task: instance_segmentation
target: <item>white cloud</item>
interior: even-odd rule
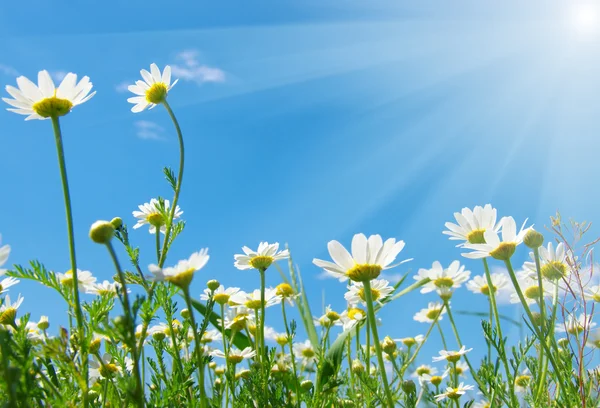
[[[115,86],[115,90],[120,93],[123,93],[128,92],[128,86],[132,85],[135,82],[133,81],[123,81],[121,82]]]
[[[67,74],[67,72],[65,71],[60,70],[58,71],[54,71],[50,72],[51,77],[56,81],[59,82],[61,82]]]
[[[19,72],[14,68],[10,66],[0,63],[0,73],[4,74],[8,76],[18,76],[19,74]]]
[[[183,80],[196,82],[199,85],[206,82],[225,82],[225,72],[218,68],[211,67],[199,63],[199,52],[195,50],[185,50],[176,54],[175,58],[177,62],[171,65],[172,73],[175,78],[179,78]]]
[[[157,124],[151,121],[140,120],[133,123],[136,129],[136,133],[137,137],[143,140],[165,140],[164,135],[163,137],[164,128]]]

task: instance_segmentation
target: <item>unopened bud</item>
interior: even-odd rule
[[[386,336],[381,344],[382,348],[382,349],[386,354],[391,355],[396,351],[397,347],[396,343],[391,337],[387,336]]]
[[[207,287],[212,291],[214,291],[218,289],[220,285],[219,281],[217,280],[209,280],[207,283]]]
[[[92,240],[97,243],[102,244],[108,244],[114,236],[115,227],[109,222],[100,220],[93,223],[90,229],[89,235]]]
[[[356,359],[352,361],[352,364],[351,369],[354,374],[359,374],[364,372],[364,366],[361,362],[360,360]]]
[[[532,249],[538,248],[543,245],[544,239],[543,235],[537,231],[532,228],[531,227],[527,233],[526,233],[524,237],[523,242],[526,246]]]
[[[44,330],[48,329],[49,325],[48,317],[46,316],[41,316],[39,322],[38,321],[37,326],[40,330]]]
[[[309,391],[313,386],[313,382],[309,380],[305,380],[301,382],[301,386],[302,390],[307,391]]]
[[[185,308],[180,311],[180,314],[184,319],[188,319],[190,316],[190,311],[186,308]]]
[[[111,224],[112,224],[115,230],[119,230],[122,228],[123,224],[123,221],[120,217],[116,217],[111,220]]]
[[[417,392],[416,391],[416,387],[415,383],[411,380],[407,380],[402,383],[402,389],[405,393],[409,394]]]

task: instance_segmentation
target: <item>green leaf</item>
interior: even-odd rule
[[[238,349],[242,350],[247,347],[252,346],[247,336],[243,333],[237,332],[234,339],[233,343]],[[210,314],[209,321],[213,326],[221,332],[221,326],[219,323],[220,318],[219,314],[214,311]],[[207,313],[207,309],[205,305],[198,301],[192,299],[192,304],[195,309],[205,317]],[[225,329],[225,333],[228,338],[231,338],[231,329]]]

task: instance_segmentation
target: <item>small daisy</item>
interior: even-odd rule
[[[484,234],[487,231],[498,231],[501,225],[496,223],[497,217],[497,210],[487,203],[484,207],[477,206],[472,210],[468,208],[463,208],[461,213],[454,213],[455,218],[459,225],[446,221],[445,225],[448,230],[442,233],[448,235],[450,240],[459,240],[466,241],[456,246],[461,246],[466,243],[477,244],[485,243]]]
[[[48,71],[44,70],[38,73],[38,83],[37,85],[22,75],[16,79],[19,89],[10,86],[6,86],[6,91],[15,99],[2,98],[5,102],[14,107],[6,109],[8,110],[28,117],[24,120],[36,119],[41,120],[47,119],[52,117],[56,118],[67,114],[76,106],[84,103],[94,96],[95,92],[90,93],[92,88],[92,84],[87,76],[84,77],[77,83],[77,75],[73,73],[68,73],[64,78],[57,89]]]
[[[164,200],[164,206],[161,206],[160,201],[153,198],[149,202],[138,206],[139,211],[133,211],[132,213],[134,217],[138,219],[136,224],[132,227],[136,229],[141,227],[149,223],[150,227],[149,231],[152,235],[156,233],[156,227],[160,228],[161,233],[166,233],[166,227],[167,217],[170,216],[171,209],[169,200]],[[173,215],[173,220],[179,218],[183,213],[178,205]]]
[[[307,340],[302,343],[293,343],[293,350],[294,354],[297,358],[301,359],[303,365],[309,365],[312,363],[316,362],[317,354],[310,341],[311,340]]]
[[[236,288],[234,287],[226,289],[223,285],[220,285],[214,292],[209,289],[208,288],[204,289],[204,293],[200,297],[201,300],[208,301],[212,297],[217,304],[224,305],[229,302],[231,297],[240,291],[240,288]]]
[[[517,273],[517,279],[524,297],[528,305],[536,303],[541,300],[539,282],[537,278],[532,275],[527,271],[521,271]],[[512,291],[510,298],[510,303],[517,304],[521,303],[520,299],[516,291],[511,287]],[[544,297],[548,298],[552,297],[552,292],[549,290],[548,285],[543,286],[544,293]]]
[[[555,329],[558,332],[564,332],[568,333],[572,335],[577,335],[581,333],[591,329],[595,327],[596,323],[592,321],[592,315],[586,315],[582,313],[577,318],[573,315],[568,315],[565,322],[556,324]]]
[[[587,338],[586,345],[589,347],[600,349],[600,329],[596,329],[592,331],[591,330]]]
[[[390,286],[388,281],[383,279],[376,279],[371,281],[371,289],[372,299],[379,304],[393,292],[394,288]],[[360,303],[366,305],[364,286],[362,282],[353,282],[349,287],[349,291],[345,293],[344,298],[351,304],[356,304]]]
[[[437,387],[442,383],[444,379],[448,377],[450,371],[451,370],[447,369],[441,374],[443,375],[437,375],[433,373],[429,374],[425,373],[420,376],[419,375],[419,380],[420,384],[431,384]]]
[[[419,366],[411,376],[411,377],[415,378],[419,378],[423,376],[424,375],[433,375],[437,374],[438,370],[438,369],[430,365],[429,365],[424,364]]]
[[[113,378],[116,374],[120,374],[122,371],[121,367],[118,366],[112,362],[113,358],[111,354],[105,353],[102,357],[100,362],[96,359],[92,359],[89,364],[90,368],[89,375],[90,381],[95,382],[101,378]]]
[[[168,93],[179,80],[175,80],[171,85],[171,67],[167,64],[162,74],[156,64],[152,63],[150,67],[150,72],[144,69],[140,71],[143,81],[138,80],[135,85],[129,85],[128,90],[137,96],[129,98],[127,101],[134,104],[131,111],[135,113],[141,112],[147,108],[152,109],[158,104],[163,103],[166,99]]]
[[[514,381],[515,388],[515,392],[522,393],[526,393],[529,389],[530,384],[532,379],[530,371],[527,369],[525,369],[524,372],[517,376],[516,377]]]
[[[227,310],[225,317],[224,323],[226,329],[233,329],[237,331],[241,331],[254,324],[254,313],[250,313],[250,310],[244,307],[232,307]]]
[[[341,326],[344,324],[341,320],[341,315],[334,311],[329,304],[326,308],[325,313],[320,317],[314,317],[315,324],[321,326],[325,328],[329,328],[333,326]]]
[[[236,268],[241,270],[256,269],[264,272],[273,262],[289,258],[289,251],[286,249],[278,252],[279,247],[278,243],[269,244],[268,242],[261,242],[256,252],[245,246],[241,248],[245,254],[238,254],[234,255],[235,262],[234,265]]]
[[[368,238],[363,234],[356,234],[353,238],[351,246],[352,250],[352,255],[337,241],[333,240],[328,243],[329,254],[334,262],[331,262],[318,259],[313,259],[313,263],[317,266],[323,268],[326,272],[342,281],[349,279],[359,282],[363,281],[376,279],[380,274],[382,270],[390,269],[410,260],[410,259],[402,261],[396,264],[392,264],[405,245],[404,241],[397,241],[393,238],[388,239],[384,243],[380,235],[372,235]]]
[[[452,388],[454,387],[447,387],[445,392],[441,394],[435,396],[436,403],[437,402],[441,401],[447,398],[454,400],[457,400],[468,391],[473,390],[475,386],[469,385],[464,386],[464,383],[460,383],[458,387]]]
[[[126,356],[124,358],[124,364],[125,368],[128,373],[132,373],[134,368],[134,363],[132,359],[130,357]]]
[[[359,308],[351,306],[339,315],[344,331],[346,331],[352,328],[357,324],[366,318],[367,315],[365,311]]]
[[[496,259],[503,260],[509,260],[515,251],[517,246],[521,244],[525,235],[531,227],[524,228],[525,222],[518,233],[517,233],[515,220],[511,217],[504,217],[500,222],[502,226],[502,239],[501,241],[497,231],[493,230],[485,230],[484,235],[485,243],[477,243],[473,244],[469,243],[464,244],[464,248],[473,250],[473,252],[461,254],[465,257],[473,259],[484,258],[491,256]]]
[[[591,301],[598,303],[600,303],[600,285],[595,285],[588,288],[584,288],[584,295],[586,299],[586,300]]]
[[[230,298],[230,302],[239,305],[245,306],[246,308],[254,310],[261,309],[261,290],[257,289],[250,293],[247,293],[243,291],[238,292]],[[264,296],[264,306],[265,308],[276,305],[281,303],[281,297],[276,294],[276,290],[272,288],[266,288]]]
[[[542,246],[539,248],[540,264],[540,272],[545,279],[552,281],[556,281],[569,275],[570,269],[567,263],[567,256],[564,245],[562,242],[557,245],[555,250],[552,242],[549,242],[547,247]],[[531,274],[537,277],[537,271],[535,261],[535,256],[533,252],[529,254],[533,262],[524,262],[524,268],[532,273]]]
[[[117,292],[121,290],[121,284],[117,282],[109,282],[108,280],[104,280],[102,283],[98,284],[96,283],[87,287],[86,293],[90,294],[94,294],[100,296],[105,296],[112,297],[116,296]],[[128,288],[128,293],[132,292]]]
[[[215,329],[211,329],[213,330],[208,330],[204,332],[202,337],[200,340],[201,343],[206,344],[219,341],[222,339],[222,335],[220,331]]]
[[[162,322],[150,327],[147,331],[148,335],[153,337],[156,340],[163,340],[165,337],[170,335],[170,329],[169,327],[166,323]]]
[[[276,332],[273,328],[269,327],[265,327],[265,331],[264,333],[265,339],[274,341],[279,345],[282,347],[288,344],[289,342],[289,338],[287,334],[288,333],[282,333]]]
[[[467,289],[476,294],[483,294],[489,297],[490,293],[490,289],[488,285],[487,279],[485,275],[478,275],[466,283]],[[492,273],[490,276],[492,284],[494,295],[499,290],[507,287],[509,282],[507,276],[501,273]]]
[[[154,276],[154,281],[167,281],[185,290],[188,288],[193,278],[195,272],[203,268],[209,260],[208,248],[204,248],[198,252],[192,254],[189,259],[180,261],[173,267],[161,268],[154,264],[149,265],[149,270]]]
[[[228,363],[235,365],[241,363],[245,359],[249,359],[255,356],[256,352],[250,347],[247,347],[241,351],[233,348],[230,349],[228,355]],[[212,351],[211,355],[216,357],[225,358],[225,353],[217,348],[216,350]]]
[[[27,338],[31,341],[35,343],[43,342],[46,338],[45,334],[39,329],[37,324],[33,322],[28,322],[25,327],[26,331]]]
[[[86,271],[77,269],[77,273],[78,285],[79,290],[83,292],[87,292],[89,288],[93,287],[96,283],[96,279],[90,271]],[[56,273],[56,276],[62,285],[67,286],[73,286],[73,275],[72,270],[69,270],[63,274],[64,273]]]
[[[431,269],[420,269],[414,279],[418,281],[429,278],[431,280],[421,288],[421,293],[428,293],[443,288],[459,288],[461,284],[469,279],[470,271],[465,271],[465,265],[461,266],[459,261],[453,261],[448,268],[444,269],[439,261],[434,261]]]
[[[9,278],[4,278],[0,283],[0,294],[7,292],[8,288],[17,284],[21,281],[12,277],[7,277]]]
[[[401,342],[407,347],[409,348],[413,347],[413,346],[421,343],[425,340],[425,336],[423,335],[418,335],[414,337],[408,337],[404,338],[396,339],[396,341]]]
[[[452,351],[442,350],[439,352],[439,356],[433,357],[432,360],[434,362],[444,361],[445,360],[449,362],[458,362],[462,356],[471,351],[473,348],[468,349],[463,345],[459,351]]]
[[[443,315],[447,313],[443,303],[437,302],[429,302],[428,307],[424,309],[422,309],[414,315],[413,319],[416,321],[426,323],[432,323],[437,320],[437,321],[441,321],[443,319]]]
[[[462,361],[458,361],[456,364],[456,371],[459,376],[466,377],[466,371],[470,370],[469,369],[469,367],[467,363]],[[454,368],[452,365],[452,372]]]
[[[4,265],[8,259],[9,255],[10,255],[11,247],[8,245],[3,245],[5,246],[0,246],[0,267]],[[6,270],[0,268],[0,276],[4,275],[6,272]],[[1,234],[0,236],[0,243],[1,241]]]
[[[483,401],[475,402],[472,406],[472,408],[489,408],[491,407],[491,403],[485,400],[481,400]]]
[[[301,294],[295,291],[290,284],[286,283],[281,283],[275,288],[277,296],[279,296],[287,303],[291,306],[294,306],[294,300],[298,298]]]

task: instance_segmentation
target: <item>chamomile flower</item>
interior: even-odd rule
[[[469,367],[467,363],[462,361],[458,361],[456,364],[456,373],[460,376],[466,377],[466,371],[470,370],[469,369]],[[453,365],[451,368],[451,371],[455,370],[454,369]]]
[[[154,264],[149,265],[149,270],[154,276],[154,281],[167,281],[185,290],[188,288],[193,278],[195,272],[203,268],[209,260],[208,248],[204,248],[198,252],[192,254],[189,259],[180,261],[173,267],[161,268]]]
[[[600,329],[596,329],[592,331],[591,330],[587,338],[586,345],[593,348],[600,349]]]
[[[117,295],[117,292],[121,290],[122,285],[118,282],[112,282],[105,280],[101,283],[95,283],[87,287],[86,293],[91,294],[96,294],[94,295],[113,297]],[[131,293],[130,289],[128,289],[128,293]]]
[[[486,400],[482,400],[482,401],[475,402],[472,406],[472,408],[489,408],[491,407],[491,403]]]
[[[113,358],[111,354],[105,353],[99,362],[97,359],[92,359],[89,364],[90,368],[89,375],[90,381],[95,382],[101,378],[112,378],[121,373],[122,371],[121,367],[113,363]]]
[[[68,73],[64,78],[57,89],[48,71],[44,70],[38,73],[38,83],[37,85],[24,76],[17,77],[17,81],[18,89],[11,86],[6,86],[6,91],[15,99],[3,98],[3,101],[14,107],[6,109],[8,110],[28,117],[24,120],[36,119],[41,120],[47,119],[52,117],[56,118],[67,114],[76,106],[82,104],[90,99],[96,92],[89,93],[92,88],[92,84],[87,76],[84,77],[77,83],[77,75],[73,73]]]
[[[0,246],[0,267],[4,265],[8,259],[11,249],[12,248],[8,245],[3,245],[5,246]],[[4,275],[6,272],[6,270],[0,268],[0,276]],[[1,241],[1,234],[0,236],[0,243]]]
[[[465,265],[460,265],[460,261],[453,261],[448,268],[443,268],[440,262],[434,261],[431,269],[420,269],[418,273],[414,278],[415,280],[420,281],[429,277],[430,281],[423,286],[420,292],[423,293],[428,293],[443,288],[456,288],[460,287],[462,283],[468,280],[470,275],[470,271],[465,271]]]
[[[497,210],[487,203],[484,207],[477,206],[472,210],[466,207],[462,209],[461,213],[453,213],[458,224],[446,222],[445,225],[448,230],[442,233],[448,235],[450,240],[458,240],[465,241],[456,246],[461,246],[466,243],[477,244],[485,243],[484,234],[487,231],[498,231],[501,225],[496,223],[497,217]]]
[[[261,242],[255,252],[246,246],[242,247],[244,254],[240,254],[234,255],[235,262],[234,266],[238,269],[242,270],[255,269],[263,271],[267,269],[273,262],[289,258],[289,251],[286,249],[278,252],[279,247],[279,243],[270,244],[267,242]]]
[[[530,384],[532,379],[530,371],[526,368],[520,375],[516,376],[516,377],[514,381],[515,388],[515,392],[522,393],[526,393],[529,389]]]
[[[437,387],[442,383],[444,379],[448,377],[450,371],[451,370],[447,369],[440,375],[438,375],[434,373],[429,374],[427,373],[422,374],[419,378],[419,382],[422,384],[431,384]]]
[[[291,306],[294,306],[294,300],[298,298],[301,294],[295,291],[290,284],[286,283],[282,283],[277,285],[275,289],[278,296],[279,296],[287,303]]]
[[[473,390],[475,386],[469,385],[464,385],[464,383],[460,383],[458,387],[447,387],[445,392],[435,396],[436,403],[437,402],[441,401],[447,398],[454,400],[457,400],[468,391]]]
[[[329,328],[333,326],[342,326],[343,324],[341,319],[341,315],[336,312],[332,309],[329,304],[326,308],[325,313],[320,317],[314,317],[315,324],[325,328]]]
[[[0,294],[2,294],[8,291],[8,288],[17,284],[21,281],[12,277],[7,277],[9,278],[4,278],[0,283]]]
[[[243,291],[239,291],[230,298],[230,302],[235,304],[244,306],[249,309],[256,310],[261,308],[261,290],[257,289],[252,292],[248,293]],[[281,297],[276,294],[276,290],[272,288],[266,288],[264,296],[264,306],[265,308],[276,305],[281,303]]]
[[[420,378],[425,375],[434,375],[438,373],[438,369],[437,368],[430,365],[423,364],[418,367],[417,368],[410,377],[417,378],[421,379]]]
[[[274,330],[273,328],[269,327],[265,327],[264,335],[265,339],[274,341],[279,345],[282,347],[288,344],[289,342],[289,338],[287,334],[288,333],[280,333]]]
[[[147,332],[149,336],[152,336],[155,340],[160,341],[164,339],[166,337],[170,335],[171,331],[170,332],[170,328],[165,322],[161,322],[148,328]]]
[[[248,308],[241,306],[237,306],[228,309],[225,316],[224,323],[226,329],[234,329],[237,331],[241,331],[247,328],[251,325],[254,325],[254,313],[250,313],[250,311]]]
[[[415,345],[422,343],[425,339],[425,335],[418,335],[414,337],[407,337],[403,338],[395,339],[396,341],[401,342],[407,347],[409,348],[409,349]]]
[[[77,273],[78,285],[79,290],[83,292],[87,292],[89,288],[93,287],[95,284],[97,279],[93,276],[91,272],[77,269]],[[72,270],[69,270],[63,274],[64,273],[57,273],[56,276],[62,285],[67,286],[73,286],[73,275]]]
[[[568,315],[565,322],[556,324],[555,329],[558,332],[564,332],[568,333],[572,335],[578,335],[583,332],[591,329],[595,327],[596,323],[592,321],[592,315],[586,315],[583,313],[576,317],[573,315]]]
[[[502,239],[501,241],[497,231],[493,230],[486,230],[484,233],[484,243],[464,243],[464,248],[473,250],[473,252],[461,254],[465,257],[473,259],[485,258],[490,256],[496,259],[503,260],[509,260],[515,251],[517,246],[521,244],[525,235],[531,227],[524,228],[525,222],[517,234],[515,219],[511,217],[504,217],[500,222],[502,226]]]
[[[592,301],[598,303],[600,303],[600,285],[594,285],[588,288],[584,288],[584,296],[588,301]]]
[[[460,350],[456,351],[452,351],[442,350],[439,352],[439,356],[432,357],[432,361],[435,362],[443,361],[445,360],[449,362],[458,362],[462,356],[471,351],[473,348],[468,349],[463,345]]]
[[[222,339],[222,335],[220,331],[215,329],[211,329],[213,330],[208,330],[204,332],[201,339],[200,338],[200,342],[204,344],[208,344],[213,342],[217,342],[221,340]]]
[[[541,297],[539,282],[537,278],[532,275],[527,271],[521,271],[517,273],[517,280],[527,304],[530,305],[541,301]],[[520,299],[516,291],[512,287],[512,292],[510,296],[510,303],[517,304],[521,303]],[[544,297],[548,298],[552,297],[552,292],[549,290],[548,285],[543,285]]]
[[[368,238],[363,234],[356,234],[353,238],[351,247],[352,249],[352,255],[337,241],[333,240],[328,243],[329,254],[334,262],[331,262],[318,259],[313,259],[313,263],[317,266],[323,268],[326,272],[342,281],[349,279],[358,282],[375,279],[380,275],[381,271],[392,268],[410,260],[405,260],[393,265],[392,264],[405,245],[404,241],[397,241],[393,238],[388,239],[384,243],[380,235],[372,235]]]
[[[200,299],[206,301],[210,300],[211,296],[217,304],[224,305],[229,302],[231,297],[240,291],[240,288],[232,287],[227,289],[221,284],[214,292],[209,289],[208,288],[204,289],[204,294],[200,295]]]
[[[563,243],[562,242],[557,245],[555,250],[552,242],[548,242],[547,248],[543,246],[539,247],[540,265],[540,271],[542,276],[547,280],[554,281],[567,277],[570,271],[570,269],[567,263],[567,254]],[[537,277],[537,272],[534,253],[530,253],[530,255],[532,262],[524,262],[524,268],[529,271],[532,275]]]
[[[485,275],[478,275],[466,283],[466,286],[468,290],[476,294],[482,294],[488,296],[490,295],[490,289],[488,285],[487,279]],[[507,276],[501,273],[492,273],[490,277],[492,284],[492,291],[495,295],[499,289],[506,288],[509,282]]]
[[[246,347],[245,349],[241,350],[236,349],[232,348],[229,350],[228,357],[228,362],[235,365],[241,363],[245,359],[249,359],[255,356],[256,352],[250,347]],[[225,358],[225,354],[222,350],[216,349],[211,352],[211,355],[216,357]]]
[[[437,320],[437,321],[441,321],[443,319],[443,315],[447,313],[443,303],[437,302],[429,302],[428,307],[424,309],[422,309],[414,315],[413,320],[424,323],[432,323]]]
[[[161,74],[160,70],[154,62],[150,67],[150,72],[144,69],[140,71],[143,81],[138,80],[135,84],[128,87],[128,90],[137,96],[129,98],[127,101],[134,104],[131,111],[135,113],[141,112],[147,108],[152,109],[158,104],[162,103],[166,100],[168,93],[178,81],[177,79],[171,84],[171,68],[168,64]]]
[[[28,322],[25,327],[26,331],[27,338],[31,341],[35,343],[43,342],[46,338],[45,334],[39,329],[37,324],[33,322]]]
[[[166,228],[167,216],[169,216],[171,212],[170,201],[165,199],[162,206],[160,201],[153,198],[149,202],[138,206],[139,211],[133,211],[132,213],[135,218],[137,218],[137,223],[132,227],[135,229],[139,228],[145,225],[150,225],[149,230],[150,234],[155,234],[158,227],[162,234],[166,233]],[[183,213],[178,205],[173,216],[173,220],[178,219]]]
[[[293,343],[293,350],[294,354],[297,358],[301,360],[303,365],[309,365],[312,363],[316,362],[317,354],[309,339],[301,343]]]
[[[359,308],[354,306],[350,306],[349,308],[340,314],[340,320],[342,324],[344,331],[348,330],[352,328],[357,324],[363,320],[366,319],[367,315],[365,311]]]
[[[379,304],[393,292],[394,288],[390,286],[388,281],[383,279],[376,279],[371,281],[371,289],[372,299]],[[352,304],[356,304],[360,303],[366,306],[365,292],[363,282],[353,282],[349,287],[348,293],[347,291],[344,296],[348,303]]]

